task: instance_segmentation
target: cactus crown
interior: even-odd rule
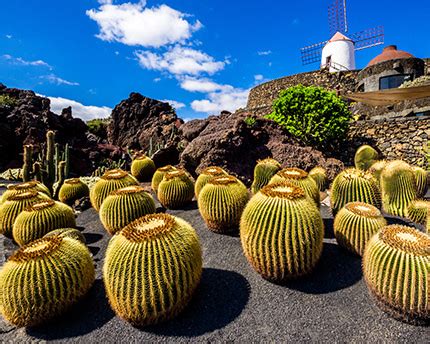
[[[369,218],[374,218],[379,217],[381,216],[381,212],[377,208],[372,205],[362,202],[350,202],[345,205],[345,208],[349,211],[357,215],[362,216]]]
[[[285,199],[294,200],[306,197],[303,189],[291,183],[285,181],[281,181],[276,183],[270,184],[262,188],[260,192],[265,195],[272,198],[276,197]]]
[[[109,194],[112,195],[120,195],[118,196],[133,194],[138,193],[145,192],[145,190],[143,187],[136,185],[132,185],[119,189],[115,190]]]
[[[283,169],[277,173],[280,177],[288,179],[297,179],[295,180],[305,179],[308,175],[308,173],[301,169],[297,168],[287,168]]]
[[[173,217],[168,214],[161,213],[157,214],[150,214],[142,217],[132,222],[120,231],[119,234],[125,237],[130,241],[139,243],[144,241],[158,237],[163,234],[167,233],[173,229],[175,225],[175,221]]]
[[[37,239],[22,247],[17,250],[13,254],[9,259],[10,261],[19,262],[25,262],[36,259],[43,256],[47,255],[58,248],[63,240],[60,236],[56,235],[56,236],[45,237],[43,238]]]
[[[386,177],[390,177],[394,175],[398,174],[399,170],[408,170],[412,172],[413,171],[410,165],[407,163],[401,160],[393,160],[395,161],[390,161],[384,168],[384,174]]]
[[[66,184],[68,184],[73,185],[82,183],[82,181],[78,178],[69,178],[71,179],[67,179],[63,182]]]
[[[24,190],[31,189],[37,186],[38,184],[38,182],[36,181],[29,181],[31,182],[26,182],[14,185],[10,185],[7,187],[9,191],[10,190]]]
[[[168,172],[176,170],[176,168],[174,166],[170,165],[166,165],[166,166],[158,168],[157,170],[161,172]]]
[[[128,173],[122,170],[118,169],[114,169],[114,170],[107,171],[101,178],[107,180],[121,179],[126,177],[128,174]]]
[[[23,192],[9,197],[8,200],[11,201],[18,201],[30,199],[36,197],[38,194],[38,192],[34,190],[29,190],[24,192]]]
[[[227,175],[222,175],[224,176],[219,176],[211,178],[208,182],[208,184],[217,185],[226,185],[235,184],[239,182],[237,178],[233,176]]]
[[[346,179],[352,180],[358,178],[363,178],[369,180],[374,179],[373,175],[370,173],[366,171],[354,168],[349,168],[344,171],[343,178]]]
[[[181,179],[187,176],[185,172],[186,171],[181,170],[176,170],[174,171],[168,172],[165,174],[164,175],[164,180],[171,180],[176,178],[180,178]]]
[[[264,158],[266,159],[258,160],[257,159],[257,164],[265,164],[274,165],[280,168],[281,166],[281,164],[276,160],[272,158]]]
[[[403,251],[407,253],[410,253],[427,257],[430,257],[430,237],[427,235],[418,231],[415,229],[407,226],[399,225],[389,225],[379,232],[379,238],[386,244],[390,246]]]
[[[40,211],[54,206],[57,203],[53,200],[49,199],[48,200],[44,200],[33,204],[28,206],[25,210],[26,211],[31,212],[36,211]]]
[[[226,174],[224,170],[222,168],[215,166],[211,166],[202,170],[202,174],[213,176],[225,175]]]

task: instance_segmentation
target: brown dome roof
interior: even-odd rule
[[[372,59],[367,66],[371,66],[384,61],[396,59],[407,58],[411,58],[415,57],[411,54],[407,52],[401,50],[397,50],[397,46],[395,45],[389,45],[384,48],[381,54]]]

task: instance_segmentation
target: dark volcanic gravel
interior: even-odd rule
[[[84,234],[97,266],[97,279],[88,296],[62,317],[42,327],[30,329],[17,329],[0,319],[0,342],[22,342],[51,340],[93,343],[173,341],[212,342],[230,341],[251,342],[269,341],[274,342],[348,342],[425,343],[429,341],[430,331],[428,327],[416,327],[392,319],[375,306],[368,292],[362,277],[360,258],[351,255],[338,247],[332,233],[332,220],[329,209],[323,206],[322,211],[326,228],[323,255],[313,274],[307,278],[281,286],[266,281],[253,271],[243,255],[239,237],[214,234],[207,229],[194,202],[187,210],[167,211],[191,223],[198,233],[202,242],[204,268],[200,286],[188,308],[175,319],[163,324],[143,329],[137,329],[115,316],[105,297],[101,273],[103,258],[109,237],[102,227],[97,214],[92,208],[78,215],[78,223]],[[15,247],[9,240],[0,238],[0,265]],[[395,222],[400,219],[389,219]]]

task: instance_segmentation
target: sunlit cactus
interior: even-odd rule
[[[256,161],[258,162],[254,169],[254,177],[253,182],[251,188],[252,193],[257,193],[260,189],[268,184],[270,180],[281,168],[281,164],[274,159],[270,158],[265,159]]]
[[[229,174],[226,171],[219,167],[215,166],[211,166],[202,170],[202,171],[199,175],[196,180],[195,187],[195,194],[196,198],[198,198],[199,192],[212,177],[227,175]]]
[[[368,145],[363,145],[357,149],[354,159],[355,167],[358,169],[365,170],[367,170],[377,161],[379,153],[372,147]]]
[[[328,182],[327,171],[323,168],[318,166],[313,168],[313,169],[309,171],[309,175],[316,183],[320,191],[325,191],[328,186]]]
[[[145,182],[150,181],[153,175],[156,170],[156,167],[152,159],[144,155],[139,155],[132,161],[131,168],[131,174],[141,182]]]
[[[200,280],[202,269],[202,254],[198,236],[190,224],[179,218],[166,214],[150,214],[135,220],[119,232],[110,240],[106,253],[103,269],[104,282],[107,296],[111,306],[117,315],[135,325],[142,326],[158,323],[174,317],[183,310],[190,300]]]
[[[45,185],[40,182],[36,181],[30,181],[28,182],[20,183],[18,184],[8,185],[7,189],[3,194],[1,198],[0,204],[4,203],[8,198],[19,193],[20,193],[32,190],[44,193],[45,194],[50,197],[51,197],[49,190]]]
[[[378,184],[379,186],[380,184],[380,176],[384,167],[386,166],[388,162],[385,160],[380,160],[375,162],[374,162],[368,170],[375,178],[377,180]]]
[[[366,247],[363,259],[363,274],[370,292],[375,298],[382,309],[398,319],[419,324],[424,323],[429,324],[430,316],[430,300],[429,296],[430,284],[430,236],[410,227],[398,225],[391,225],[385,227],[371,238]]]
[[[167,172],[172,172],[177,170],[177,168],[171,165],[166,165],[168,166],[161,167],[157,169],[153,175],[151,183],[151,187],[155,194],[158,190],[158,186],[162,180],[164,176]]]
[[[148,214],[155,213],[156,210],[155,203],[151,195],[139,186],[133,185],[113,191],[103,202],[100,208],[99,214],[102,224],[109,233],[113,235],[134,220]]]
[[[22,247],[13,254],[3,266],[0,271],[0,312],[6,320],[17,326],[32,326],[41,324],[60,315],[85,295],[92,285],[95,278],[95,271],[93,262],[88,248],[78,240],[54,235],[50,237],[38,239]]]
[[[421,198],[425,196],[428,190],[429,179],[429,175],[427,171],[420,167],[414,166],[412,168],[413,172],[414,171],[417,189],[417,198]]]
[[[356,254],[362,256],[364,253],[365,246],[372,236],[387,224],[379,209],[369,204],[358,202],[352,202],[346,204],[337,214],[334,221],[334,234],[339,245]]]
[[[77,200],[83,197],[89,196],[89,189],[87,185],[78,178],[74,178],[70,179],[66,179],[60,188],[58,197],[61,202],[71,205]]]
[[[85,236],[77,229],[75,228],[61,228],[51,231],[45,235],[44,234],[44,238],[54,236],[64,237],[68,237],[79,241],[85,244],[86,242]]]
[[[425,225],[426,223],[429,212],[430,206],[430,201],[422,200],[415,200],[410,203],[410,204],[407,209],[407,217],[412,221],[418,224]]]
[[[166,173],[158,187],[157,197],[160,202],[165,208],[172,209],[176,209],[186,205],[191,202],[194,196],[194,184],[185,171],[181,170]]]

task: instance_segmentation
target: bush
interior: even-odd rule
[[[304,144],[314,146],[319,148],[323,148],[337,140],[341,140],[345,137],[352,116],[346,103],[332,92],[326,90],[320,87],[298,85],[281,91],[278,98],[273,102],[273,112],[266,117],[276,122]]]
[[[6,94],[2,94],[1,96],[0,94],[0,107],[4,107],[8,108],[13,107],[17,104],[17,100],[14,98]]]
[[[88,127],[88,131],[93,134],[101,138],[102,139],[107,139],[107,128],[110,121],[111,120],[107,118],[105,119],[95,119],[91,120],[86,123]]]

